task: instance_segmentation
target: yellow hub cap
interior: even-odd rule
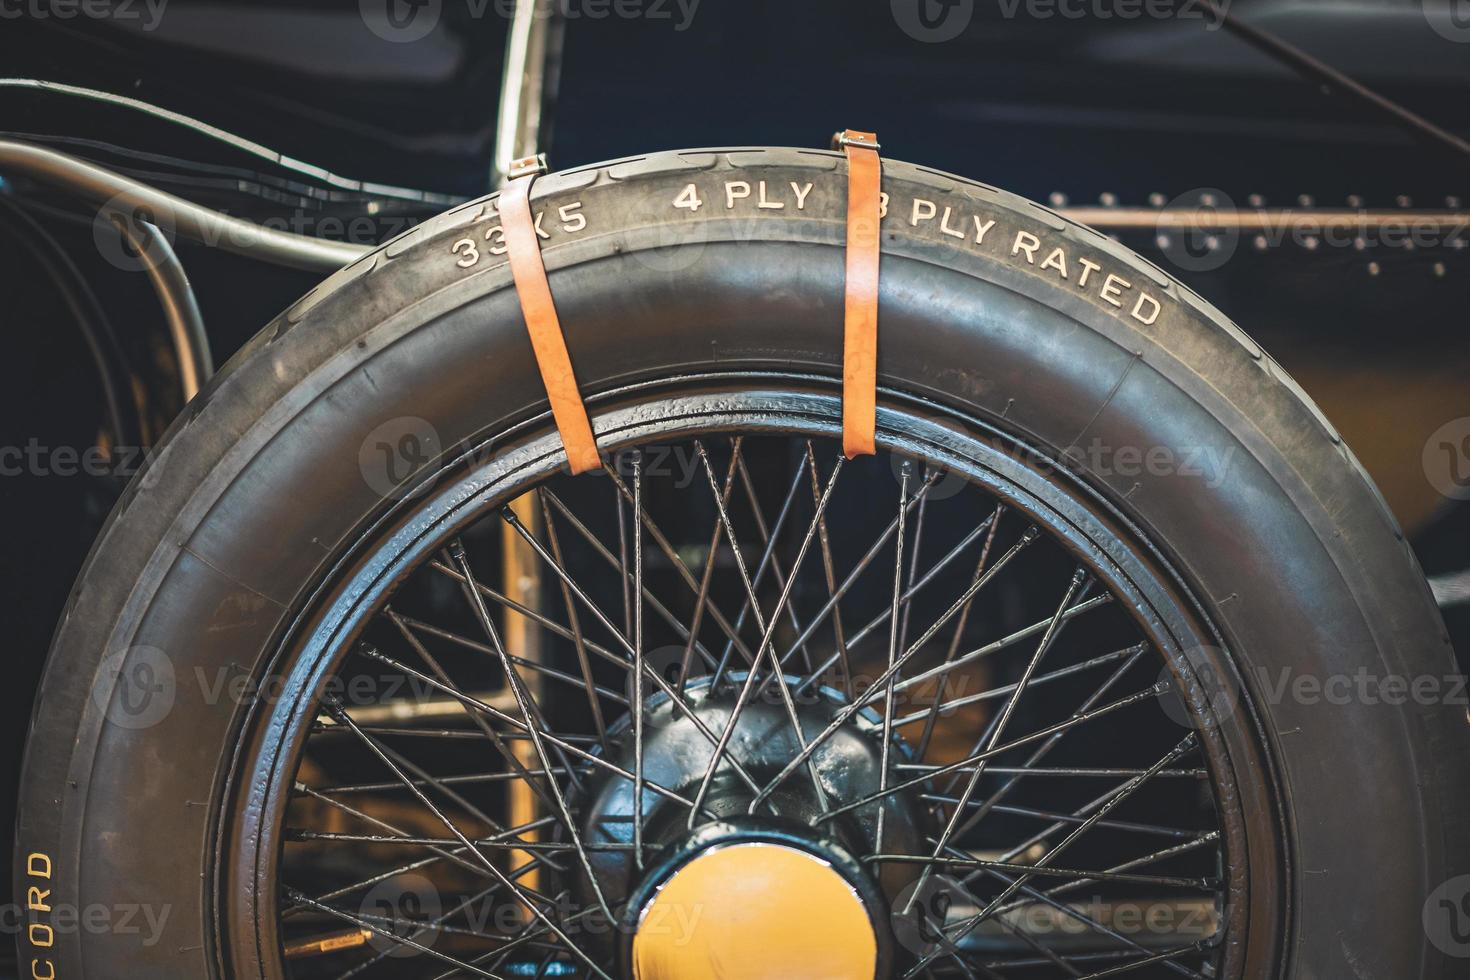
[[[684,865],[661,887],[642,912],[632,947],[633,970],[637,980],[873,980],[878,946],[868,912],[859,895],[830,864],[804,851],[777,844],[753,842],[712,848]]]

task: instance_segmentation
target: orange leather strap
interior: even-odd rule
[[[550,405],[573,475],[600,468],[601,461],[586,409],[582,400],[549,286],[530,202],[531,187],[544,166],[535,158],[516,162],[511,169],[512,178],[500,194],[499,211],[509,263],[524,319]]]
[[[847,130],[834,137],[834,148],[844,148],[848,164],[848,180],[843,387],[843,451],[848,458],[875,453],[877,325],[880,247],[880,205],[881,165],[876,134]]]

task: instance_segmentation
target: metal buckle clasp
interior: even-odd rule
[[[533,156],[523,158],[512,161],[508,170],[507,179],[515,179],[532,175],[545,175],[549,169],[545,153],[539,153]]]
[[[882,149],[874,133],[850,130],[835,132],[832,141],[832,149],[839,150],[851,145],[876,150]]]

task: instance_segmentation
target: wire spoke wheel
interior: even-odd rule
[[[275,693],[259,710],[234,782],[248,802],[226,840],[259,885],[238,918],[281,952],[272,969],[289,978],[734,976],[1213,977],[1239,974],[1249,880],[1244,864],[1251,800],[1270,798],[1259,759],[1222,649],[1159,554],[1057,468],[976,427],[911,404],[882,411],[879,456],[845,461],[816,397],[800,391],[667,395],[620,410],[619,444],[604,472],[572,479],[557,472],[551,436],[524,437],[515,450],[465,460],[399,501],[282,649]]]
[[[1434,599],[1381,498],[1325,418],[1257,344],[1183,285],[1095,232],[996,188],[885,159],[877,456],[839,459],[847,184],[839,153],[747,146],[662,152],[545,176],[534,197],[548,277],[606,470],[570,478],[497,233],[494,196],[451,210],[327,279],[269,325],[202,391],[110,520],[56,634],[28,740],[17,818],[16,894],[42,894],[55,910],[145,904],[156,932],[64,930],[62,917],[32,908],[18,946],[36,976],[307,980],[475,977],[965,978],[1462,976],[1454,937],[1408,923],[1466,862],[1463,703],[1308,696],[1339,678],[1445,678],[1455,668]],[[1393,827],[1363,860],[1362,827]]]

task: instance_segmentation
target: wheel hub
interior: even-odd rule
[[[726,754],[692,822],[688,805],[645,790],[642,807],[644,858],[641,869],[630,848],[636,816],[634,783],[612,772],[589,781],[580,804],[585,838],[594,845],[591,859],[608,901],[624,909],[623,963],[638,980],[710,977],[870,977],[887,956],[886,904],[913,878],[913,868],[891,864],[880,873],[863,859],[875,852],[881,810],[884,851],[918,847],[927,824],[926,810],[908,795],[896,794],[825,820],[823,816],[880,790],[884,726],[873,710],[856,711],[812,752],[813,766],[794,771],[751,812],[754,798],[801,750],[784,696],[772,681],[741,710]],[[644,778],[695,800],[746,677],[728,674],[717,689],[706,677],[687,685],[681,705],[662,692],[648,700],[644,715]],[[785,678],[806,745],[816,741],[850,702],[838,691]],[[626,772],[636,769],[631,717],[610,726],[613,759]],[[907,759],[908,747],[894,735],[889,751]],[[811,964],[795,970],[792,957],[811,957]]]
[[[639,911],[630,951],[634,980],[761,980],[786,976],[840,980],[871,980],[877,969],[879,944],[870,907],[852,881],[832,864],[806,848],[765,840],[739,840],[734,843],[706,845],[662,882]]]

